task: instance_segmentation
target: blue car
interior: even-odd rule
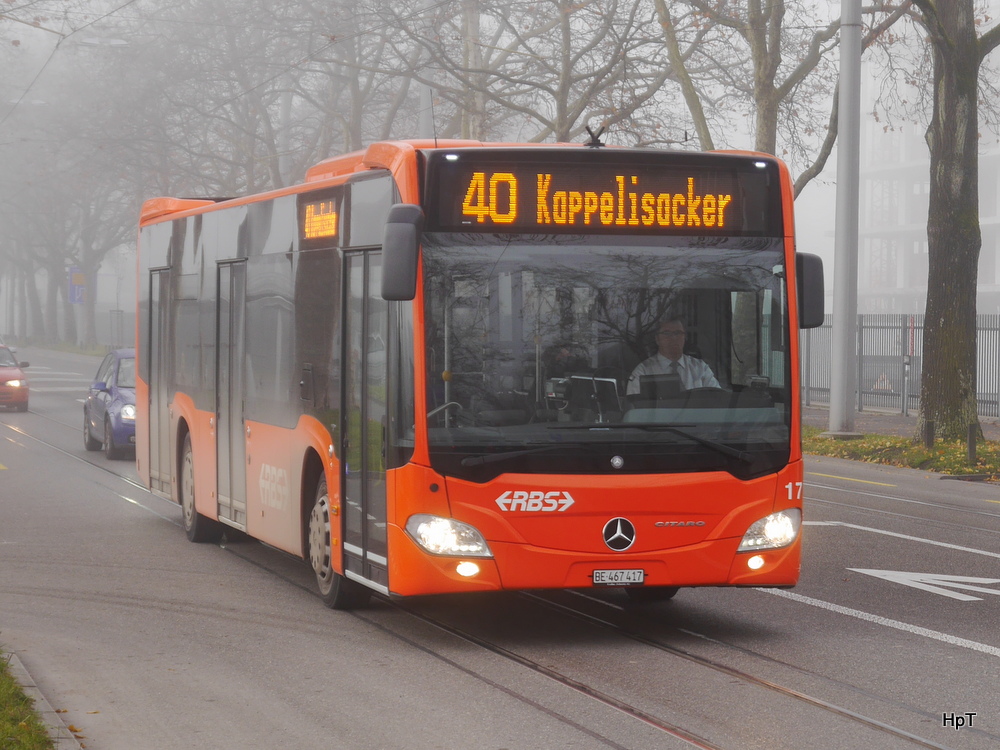
[[[84,445],[89,452],[103,449],[108,459],[118,459],[134,455],[135,443],[135,349],[119,349],[109,353],[101,363],[84,404]]]

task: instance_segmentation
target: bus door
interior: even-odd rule
[[[244,433],[244,408],[243,404],[245,344],[244,326],[245,318],[246,262],[219,263],[217,285],[216,412],[217,490],[219,519],[242,529],[246,528],[246,437]]]
[[[150,271],[148,351],[149,392],[148,396],[149,472],[151,489],[170,494],[171,487],[169,395],[167,386],[170,381],[167,373],[168,353],[168,316],[164,312],[164,301],[170,298],[170,269],[157,269]]]
[[[344,364],[343,395],[344,422],[341,432],[342,479],[344,518],[344,569],[346,577],[363,579],[388,587],[386,527],[386,470],[385,455],[386,429],[388,305],[381,297],[381,252],[370,251],[345,254]]]

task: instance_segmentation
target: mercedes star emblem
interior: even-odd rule
[[[626,550],[631,547],[635,540],[636,534],[633,524],[628,520],[621,517],[610,519],[603,528],[603,537],[606,544],[610,549],[620,552]]]

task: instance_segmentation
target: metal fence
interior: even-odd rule
[[[920,382],[923,339],[923,315],[865,314],[857,317],[856,395],[858,412],[867,409],[890,410],[908,414],[919,409]],[[978,315],[977,320],[977,397],[979,416],[1000,417],[1000,315]],[[801,332],[803,395],[806,404],[829,404],[832,366],[832,316],[827,316],[824,326]]]

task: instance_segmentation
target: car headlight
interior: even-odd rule
[[[4,385],[15,388],[23,387],[27,387],[27,380],[9,380],[4,383]]]
[[[135,405],[127,404],[122,407],[121,412],[121,417],[123,420],[134,421],[136,416],[136,410]]]
[[[406,531],[421,547],[431,554],[440,555],[472,557],[492,557],[491,551],[486,541],[478,530],[467,524],[448,518],[422,514],[411,516],[406,525]]]
[[[751,525],[744,535],[737,552],[747,552],[785,547],[791,544],[795,541],[801,525],[801,509],[793,508],[777,512],[757,521]]]

